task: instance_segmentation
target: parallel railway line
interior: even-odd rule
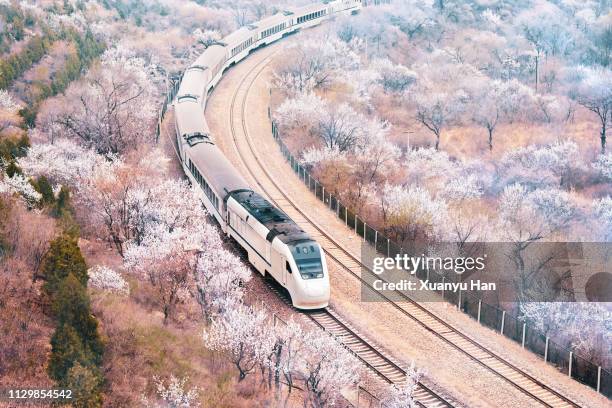
[[[243,166],[255,181],[264,195],[285,212],[316,239],[325,251],[328,257],[338,264],[341,268],[372,289],[369,283],[362,278],[361,273],[368,270],[355,255],[341,245],[291,199],[279,185],[261,161],[255,150],[245,122],[246,102],[248,93],[255,81],[271,61],[274,51],[257,63],[242,79],[232,97],[230,108],[230,124],[233,146]],[[398,303],[380,293],[376,292],[398,311],[416,322],[437,337],[461,352],[479,364],[500,377],[543,406],[548,407],[580,407],[576,403],[456,329],[436,315],[408,297],[398,292],[406,302]],[[311,318],[319,319],[319,326],[328,325],[331,332],[337,331],[339,339],[347,338],[346,346],[357,354],[357,350],[363,350],[362,355],[372,357],[373,361],[381,356],[376,356],[376,348],[370,345],[364,340],[339,331],[348,328],[334,318],[330,310],[318,316],[311,313]],[[446,405],[425,405],[422,401],[423,406],[454,406],[448,401],[431,390],[430,396],[437,398],[438,402]],[[388,379],[393,382],[400,376],[389,372]],[[243,132],[244,141],[240,142],[238,132]],[[241,103],[237,103],[239,94],[242,94]],[[242,118],[238,124],[237,117]],[[375,367],[375,363],[367,363]]]

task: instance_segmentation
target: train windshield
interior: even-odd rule
[[[302,242],[290,246],[291,252],[294,257],[300,273],[303,279],[315,279],[324,277],[320,250],[317,244],[313,241],[308,241]]]

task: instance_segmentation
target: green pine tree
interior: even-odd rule
[[[86,365],[91,364],[92,357],[84,346],[82,341],[76,330],[71,325],[63,324],[57,327],[51,339],[52,350],[48,367],[48,372],[49,376],[61,385],[65,384],[69,370],[78,362]]]
[[[98,370],[90,366],[84,366],[77,362],[69,369],[66,381],[66,387],[72,390],[74,399],[72,405],[76,408],[93,408],[102,406],[102,399],[100,387],[102,382],[101,375]]]
[[[90,300],[85,287],[79,281],[74,275],[69,274],[59,285],[52,304],[52,309],[55,316],[58,321],[59,325],[68,325],[75,329],[81,340],[84,347],[91,358],[91,362],[97,365],[101,363],[103,349],[103,345],[98,332],[98,322],[91,313]]]
[[[48,179],[44,176],[40,176],[36,181],[30,181],[35,190],[42,195],[41,204],[45,206],[54,204],[55,200],[53,189]]]
[[[62,234],[50,243],[50,247],[43,259],[41,269],[45,282],[43,286],[43,290],[48,296],[53,297],[63,279],[72,274],[84,288],[87,286],[88,277],[87,272],[87,266],[79,248],[77,244],[77,238],[70,236],[67,234]]]

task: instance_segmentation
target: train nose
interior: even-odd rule
[[[304,291],[305,295],[311,298],[324,298],[329,296],[329,285],[324,283],[322,278],[319,282],[315,281],[307,282],[305,286],[305,290]]]

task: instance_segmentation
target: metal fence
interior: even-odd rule
[[[156,127],[156,143],[159,143],[159,139],[161,134],[162,123],[167,112],[168,107],[172,102],[176,96],[179,89],[182,77],[182,76],[175,79],[170,79],[171,83],[168,87],[164,100],[162,107],[158,115],[158,119]]]
[[[555,343],[537,329],[530,327],[517,317],[495,306],[485,303],[472,293],[463,292],[437,291],[441,296],[480,323],[521,344],[521,346],[539,355],[547,362],[554,365],[574,379],[593,388],[609,398],[612,398],[612,373],[576,354],[567,348]],[[300,163],[291,153],[281,138],[276,124],[272,119],[272,133],[283,155],[297,176],[314,195],[321,201],[348,227],[380,253],[392,258],[407,251],[401,246],[368,224],[333,195],[315,178]],[[431,282],[443,282],[447,278],[435,271],[420,271],[416,276],[421,280],[427,279]]]

